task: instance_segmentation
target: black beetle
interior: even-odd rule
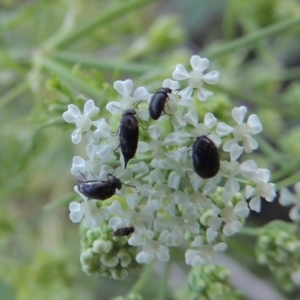
[[[125,168],[126,168],[128,161],[132,158],[133,158],[136,152],[138,143],[139,131],[139,124],[138,120],[135,115],[136,113],[137,112],[133,109],[127,109],[129,110],[125,110],[122,116],[120,124],[120,135],[119,133],[120,144],[121,150],[124,158],[124,162]]]
[[[114,236],[127,236],[134,232],[134,227],[123,227],[125,228],[120,228],[115,231],[114,232]]]
[[[120,190],[122,186],[122,182],[117,178],[111,174],[107,175],[113,178],[111,178],[106,181],[94,180],[78,181],[78,189],[81,193],[87,197],[92,199],[103,200],[107,199],[114,195],[116,192],[116,187],[119,191]]]
[[[206,136],[199,136],[193,146],[192,157],[194,169],[197,174],[201,177],[205,179],[214,177],[218,172],[220,168],[220,160],[218,150],[215,144]]]
[[[149,108],[149,113],[152,119],[156,120],[161,116],[162,112],[164,112],[165,103],[166,103],[168,96],[169,93],[172,93],[172,90],[169,88],[161,88],[155,93],[154,93],[150,101]]]

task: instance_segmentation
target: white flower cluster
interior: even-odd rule
[[[284,206],[292,206],[291,211],[290,209],[289,215],[290,219],[296,223],[300,224],[300,182],[298,182],[293,186],[294,193],[285,188],[284,188],[280,190],[280,194],[279,203]]]
[[[231,115],[233,119],[232,125],[221,122],[210,112],[205,115],[204,120],[200,120],[194,104],[194,91],[202,102],[214,94],[203,88],[203,83],[217,84],[219,73],[215,71],[203,73],[209,66],[209,60],[192,55],[190,62],[193,70],[189,73],[180,63],[173,73],[173,78],[188,85],[180,88],[179,82],[168,79],[162,83],[162,87],[171,89],[164,107],[164,114],[156,121],[150,119],[148,106],[152,96],[145,87],[140,87],[133,91],[133,82],[129,80],[114,82],[114,88],[122,97],[120,101],[109,102],[105,108],[114,116],[106,120],[102,118],[91,121],[100,111],[92,99],[85,102],[83,114],[76,106],[71,104],[63,115],[64,121],[75,124],[77,128],[72,135],[73,144],[82,142],[82,134],[86,133],[87,142],[86,151],[88,159],[77,156],[73,158],[71,173],[76,176],[86,175],[85,180],[97,180],[104,183],[108,181],[108,175],[112,174],[123,183],[122,187],[110,200],[109,205],[103,205],[107,201],[90,200],[79,192],[77,185],[74,190],[81,195],[83,201],[70,203],[70,219],[74,222],[79,222],[84,218],[88,227],[93,228],[107,222],[114,231],[120,228],[133,226],[135,230],[128,240],[129,245],[140,247],[136,259],[138,263],[149,263],[152,259],[157,258],[162,261],[169,261],[169,248],[179,246],[187,240],[188,248],[185,255],[187,264],[194,265],[209,262],[213,251],[221,251],[226,249],[226,244],[222,240],[222,235],[229,236],[238,232],[249,213],[248,202],[251,209],[259,211],[261,197],[271,202],[275,195],[275,185],[269,182],[271,173],[266,169],[259,169],[254,160],[237,161],[244,152],[249,153],[259,147],[253,136],[263,130],[257,115],[252,114],[244,121],[248,109],[244,106],[233,108]],[[118,147],[120,143],[118,130],[123,110],[134,109],[138,120],[149,127],[141,135],[146,138],[139,140],[135,157],[130,160],[126,169],[124,168],[122,152]],[[207,136],[218,147],[222,165],[217,175],[209,179],[200,178],[194,169],[192,159],[193,152],[192,145],[199,136]]]

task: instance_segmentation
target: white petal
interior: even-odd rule
[[[109,222],[109,226],[111,226],[112,227],[114,231],[122,227],[123,226],[123,222],[121,218],[119,217],[114,217],[110,218]]]
[[[234,128],[230,126],[223,122],[219,122],[216,129],[216,133],[220,135],[220,136],[224,136],[229,134],[233,132]]]
[[[111,114],[115,116],[116,115],[120,114],[122,112],[121,107],[121,106],[120,102],[118,102],[112,101],[114,102],[109,102],[106,106],[106,108]]]
[[[217,120],[215,116],[211,113],[206,113],[205,117],[204,118],[204,123],[208,128],[212,128],[216,126],[217,124]]]
[[[253,160],[248,160],[244,162],[240,165],[240,168],[242,175],[246,177],[252,179],[255,174],[257,169],[257,165],[255,161]]]
[[[137,194],[133,193],[134,194],[129,194],[126,196],[126,200],[130,209],[135,209],[136,205],[137,206],[139,202],[139,198],[138,198]]]
[[[73,156],[73,161],[71,170],[71,174],[75,176],[76,176],[80,175],[80,171],[81,173],[85,173],[86,169],[85,168],[86,163],[84,159],[79,156],[75,156],[74,158]]]
[[[222,242],[220,243],[219,243],[213,246],[213,250],[216,251],[225,251],[227,248],[227,244]]]
[[[240,106],[242,107],[237,107],[233,108],[232,113],[232,115],[233,119],[238,123],[236,124],[241,124],[243,122],[245,115],[247,112],[247,108],[244,106]]]
[[[263,129],[259,119],[257,115],[255,114],[253,114],[249,116],[247,123],[250,126],[251,130],[252,135],[253,134],[257,134],[261,132],[262,130]]]
[[[96,149],[96,152],[97,156],[103,160],[105,160],[113,154],[112,149],[106,144],[101,145],[103,144],[99,145]]]
[[[99,138],[103,138],[107,137],[111,135],[111,132],[109,127],[105,119],[100,119],[97,125],[97,130],[95,130],[94,135],[95,137]]]
[[[137,153],[144,153],[148,151],[149,151],[150,147],[149,149],[149,144],[145,142],[140,141],[138,142]]]
[[[230,160],[233,161],[237,160],[243,152],[244,148],[238,145],[239,144],[236,144],[232,145],[232,146],[230,150]]]
[[[238,192],[239,190],[240,189],[238,180],[234,177],[229,177],[225,184],[225,188],[227,192],[232,193]]]
[[[136,257],[136,261],[140,264],[146,263],[150,263],[154,258],[154,255],[153,254],[149,254],[144,251],[141,251]]]
[[[243,143],[244,148],[246,153],[250,153],[254,150],[258,148],[258,144],[256,140],[251,136],[247,136],[249,137],[245,137]]]
[[[200,236],[196,236],[194,240],[191,244],[192,247],[199,247],[203,246],[203,238]]]
[[[176,172],[172,171],[169,176],[168,179],[168,186],[170,186],[170,187],[175,189],[176,191],[179,187],[179,186],[181,178]]]
[[[86,117],[90,117],[90,118],[98,114],[100,110],[100,108],[96,107],[93,100],[91,99],[89,99],[89,100],[85,102],[84,109],[84,114]]]
[[[187,122],[195,127],[197,126],[198,122],[198,115],[196,111],[194,110],[192,110],[190,111],[184,115],[184,117]]]
[[[207,69],[209,65],[209,60],[206,58],[201,58],[201,57],[197,55],[193,55],[190,60],[190,63],[193,69],[194,70],[203,71]]]
[[[177,104],[185,107],[188,108],[192,106],[193,106],[194,102],[194,98],[189,96],[184,96],[184,97],[182,96],[178,101],[177,103],[179,103]]]
[[[186,125],[186,122],[184,118],[181,114],[177,113],[174,113],[172,119],[172,123],[174,127],[175,128],[177,129],[182,127]]]
[[[212,229],[213,228],[208,228],[206,231],[206,235],[207,241],[209,244],[213,242],[216,238],[218,236],[218,232]]]
[[[133,84],[132,80],[128,79],[124,81],[117,80],[119,81],[114,82],[114,87],[116,91],[124,97],[126,97],[130,95],[133,89]]]
[[[269,182],[271,174],[270,170],[266,169],[259,168],[256,173],[257,173],[257,176],[258,180],[266,183]]]
[[[204,180],[195,173],[191,173],[193,174],[189,174],[189,176],[190,182],[195,192],[197,192],[201,186],[203,182],[203,181]]]
[[[113,214],[117,214],[119,215],[124,213],[124,210],[122,206],[119,201],[115,200],[114,200],[112,204],[108,207],[110,213]]]
[[[225,143],[222,148],[224,148],[222,149],[226,152],[230,152],[231,148],[234,144],[235,145],[239,143],[234,139],[231,139],[226,142]]]
[[[132,169],[134,173],[138,173],[142,174],[143,173],[147,173],[149,170],[148,166],[143,162],[139,162],[137,165],[136,163]]]
[[[150,177],[154,182],[158,184],[162,184],[164,181],[164,176],[160,169],[154,169],[154,170],[150,172]]]
[[[197,93],[199,100],[204,101],[206,101],[209,97],[213,95],[213,92],[210,91],[205,89],[206,88],[199,88],[198,90],[197,88]]]
[[[246,198],[249,198],[253,196],[256,190],[251,186],[246,186],[245,193],[246,191]]]
[[[187,87],[180,91],[178,94],[179,95],[183,98],[191,98],[193,92],[193,88],[191,86],[187,86]]]
[[[235,220],[235,221],[228,223],[223,227],[223,232],[226,236],[230,236],[240,231],[240,230],[242,226],[242,225],[239,221]]]
[[[78,107],[73,104],[69,104],[71,105],[68,105],[68,109],[67,111],[63,113],[63,118],[66,122],[71,123],[75,123],[80,116],[81,116],[81,113]]]
[[[203,78],[203,79],[205,82],[213,85],[217,83],[219,78],[219,72],[215,71],[211,71],[211,72],[206,73]]]
[[[145,101],[151,98],[151,94],[149,93],[148,92],[146,88],[144,87],[140,87],[136,89],[134,93],[133,98],[138,101],[142,101],[141,100]]]
[[[249,203],[249,207],[253,210],[257,212],[260,212],[261,207],[261,203],[260,196],[256,196],[252,198]]]
[[[181,64],[177,64],[175,70],[172,74],[173,78],[176,80],[182,80],[187,79],[189,78],[189,74],[186,70],[184,66]]]
[[[149,133],[152,139],[155,140],[159,138],[161,134],[162,130],[161,126],[156,124],[154,125],[149,126]]]
[[[80,142],[82,138],[82,131],[80,129],[76,129],[72,134],[71,137],[71,141],[72,139],[73,144],[77,144],[80,143]]]
[[[172,91],[179,90],[180,88],[178,81],[174,81],[170,79],[167,79],[163,81],[162,86],[162,87],[166,87],[171,89]]]
[[[157,252],[156,250],[156,255],[159,260],[164,262],[169,261],[170,258],[169,253],[169,249],[165,246],[161,245],[161,247],[160,245]]]
[[[208,181],[205,185],[203,189],[203,194],[206,195],[210,195],[214,193],[214,191],[215,193],[217,189],[217,185],[213,182],[212,181]]]
[[[148,121],[150,116],[149,111],[148,109],[139,109],[137,110],[138,118],[145,121]]]

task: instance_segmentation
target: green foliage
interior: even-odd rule
[[[208,111],[213,112],[219,119],[229,120],[231,108],[237,103],[247,105],[250,111],[257,112],[264,126],[264,133],[259,154],[260,160],[277,172],[273,175],[279,186],[288,186],[300,180],[299,163],[293,164],[300,152],[299,105],[299,44],[300,5],[298,0],[283,0],[228,1],[227,7],[220,0],[213,8],[204,1],[176,1],[168,3],[146,0],[81,1],[77,0],[29,1],[3,0],[0,5],[0,227],[0,298],[24,300],[33,299],[97,299],[100,284],[107,284],[103,298],[110,298],[120,294],[113,284],[98,278],[96,283],[79,271],[78,261],[79,239],[68,219],[68,203],[73,200],[70,194],[75,183],[69,173],[73,151],[69,136],[70,126],[64,123],[61,116],[71,102],[82,108],[86,99],[93,98],[105,116],[105,104],[115,99],[116,93],[112,87],[114,80],[134,78],[137,85],[144,85],[154,92],[161,86],[161,79],[172,72],[173,65],[182,61],[187,64],[191,53],[201,48],[200,56],[206,56],[211,60],[212,68],[221,71],[221,85],[214,87],[215,101],[203,103],[199,107],[200,119]],[[299,262],[297,234],[292,224],[274,223],[261,231],[257,246],[258,262],[267,264],[287,292],[295,288],[289,276]],[[197,300],[200,292],[205,294],[205,299],[221,293],[239,296],[218,299],[243,299],[230,286],[228,272],[220,267],[195,267],[189,278],[189,293]],[[134,265],[134,256],[124,238],[114,239],[106,233],[106,240],[113,240],[114,248],[128,250]],[[198,45],[196,40],[191,38],[191,31],[196,36],[206,33]],[[94,244],[85,237],[82,245],[87,249]],[[45,251],[45,232],[52,249]],[[138,295],[130,295],[121,299],[140,299]],[[184,9],[176,10],[175,2]],[[296,245],[297,251],[287,246]],[[209,39],[214,41],[210,44],[204,42]],[[215,8],[221,12],[215,15]],[[70,288],[76,282],[76,289]]]

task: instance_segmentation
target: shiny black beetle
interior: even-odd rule
[[[109,198],[115,194],[116,193],[116,189],[120,190],[122,186],[122,182],[117,178],[111,174],[108,174],[108,179],[107,181],[95,180],[91,180],[79,181],[78,179],[78,189],[82,194],[91,199],[104,200]],[[109,179],[109,176],[113,178]]]
[[[173,92],[172,91],[170,88],[161,88],[155,93],[154,93],[150,101],[149,108],[149,113],[152,119],[157,120],[161,115],[164,111],[165,104],[169,96],[167,95]]]
[[[125,228],[120,228],[115,231],[114,232],[114,236],[127,236],[134,232],[134,227],[123,227]]]
[[[193,146],[192,157],[194,169],[197,174],[201,177],[205,179],[214,177],[218,172],[220,168],[220,160],[218,150],[215,144],[206,136],[199,136]]]
[[[132,158],[133,158],[136,152],[138,143],[139,131],[139,124],[138,120],[135,115],[136,113],[137,112],[133,109],[127,109],[129,110],[125,110],[122,116],[120,124],[120,135],[119,133],[120,144],[121,150],[124,158],[124,162],[125,168],[126,168],[128,161]]]

